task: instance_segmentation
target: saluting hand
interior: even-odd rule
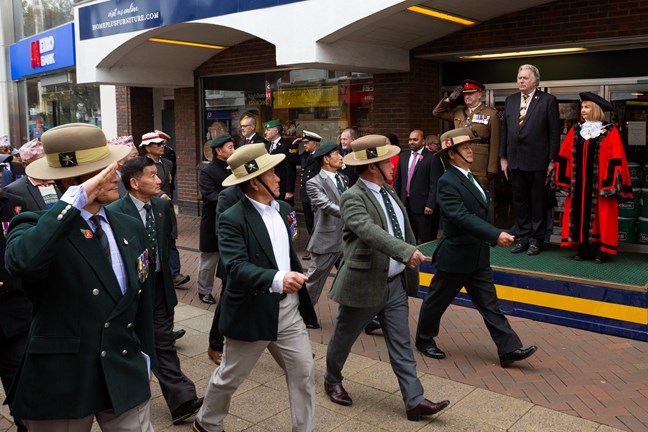
[[[117,162],[114,162],[91,178],[82,183],[85,192],[88,198],[87,205],[92,203],[100,192],[113,181],[118,164]]]
[[[297,272],[290,271],[284,275],[283,284],[283,292],[288,293],[293,293],[298,291],[308,279],[308,277],[301,273]]]

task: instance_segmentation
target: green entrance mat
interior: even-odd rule
[[[597,264],[592,261],[575,261],[571,258],[577,253],[571,250],[562,249],[557,245],[545,244],[540,254],[536,256],[529,256],[525,253],[515,254],[510,253],[510,248],[503,248],[499,247],[491,248],[491,264],[495,270],[500,271],[561,280],[577,280],[581,282],[589,281],[593,284],[633,290],[634,291],[646,291],[648,287],[648,256],[636,253],[623,252],[615,256],[608,256],[608,261],[603,264]],[[438,240],[420,246],[421,252],[427,256],[432,256],[439,242]]]

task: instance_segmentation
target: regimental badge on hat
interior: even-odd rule
[[[442,134],[440,138],[441,143],[441,149],[434,155],[438,155],[461,144],[475,142],[482,140],[480,138],[476,138],[472,135],[470,130],[467,128],[458,128],[449,131]]]
[[[243,183],[260,175],[273,168],[284,160],[286,156],[284,153],[271,155],[267,151],[263,143],[253,143],[239,147],[227,160],[227,164],[233,173],[222,182],[222,186],[225,187]]]
[[[279,120],[270,120],[263,126],[266,128],[280,127],[281,125],[281,121]]]
[[[251,174],[259,170],[259,167],[256,161],[257,160],[253,160],[245,164],[244,165],[246,170],[248,174]]]
[[[348,154],[344,157],[344,164],[350,166],[366,165],[376,163],[390,158],[400,153],[401,149],[397,146],[391,145],[387,137],[380,135],[367,135],[354,140],[351,144],[352,152]]]
[[[484,85],[474,80],[470,79],[464,79],[466,80],[462,81],[461,85],[463,89],[463,93],[468,93],[481,92],[485,89]]]
[[[76,157],[76,153],[74,152],[66,152],[62,153],[59,153],[58,155],[61,167],[70,167],[77,166],[78,164]]]

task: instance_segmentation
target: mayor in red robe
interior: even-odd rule
[[[556,186],[569,192],[565,202],[562,226],[561,247],[578,248],[578,254],[572,257],[576,260],[593,259],[598,263],[604,262],[607,254],[616,254],[618,245],[618,202],[632,199],[632,188],[629,170],[620,134],[614,125],[606,122],[604,111],[613,111],[613,106],[607,101],[594,93],[580,93],[581,102],[581,122],[571,128],[562,145],[556,163]]]

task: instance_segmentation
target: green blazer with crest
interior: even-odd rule
[[[490,265],[490,246],[495,246],[501,230],[488,223],[488,204],[474,184],[454,166],[449,164],[446,173],[439,179],[437,197],[437,201],[442,211],[441,215],[443,230],[443,236],[435,253],[437,269],[443,271],[453,273],[469,273]]]
[[[227,273],[227,282],[221,298],[221,313],[219,323],[222,334],[229,338],[247,341],[268,340],[272,341],[277,340],[280,294],[269,291],[278,268],[274,256],[271,241],[262,218],[251,202],[244,197],[219,217],[219,225],[218,240],[221,259]],[[307,292],[303,286],[298,292],[300,304],[299,311],[306,324],[317,324],[317,317]],[[292,207],[283,201],[278,201],[280,205],[280,213],[285,225],[291,240],[291,219],[294,215]],[[297,257],[291,241],[290,248],[291,271],[304,272]]]
[[[138,272],[138,258],[145,250],[145,232],[141,223],[128,216],[105,209],[123,261],[128,279],[128,290],[122,295],[116,276],[96,237],[77,209],[61,201],[45,212],[23,213],[12,220],[7,238],[6,267],[11,274],[22,279],[22,285],[34,303],[34,313],[25,356],[8,398],[13,416],[30,420],[77,419],[110,408],[118,415],[148,400],[151,396],[145,353],[155,362],[150,281]]]
[[[163,288],[163,293],[156,293],[165,295],[165,301],[168,312],[172,311],[178,302],[169,264],[169,253],[171,245],[173,211],[168,200],[156,197],[152,197],[150,202],[155,220],[158,259],[160,262],[160,271],[162,272]],[[134,218],[144,226],[136,206],[128,193],[125,196],[110,204],[107,208],[130,216]],[[156,269],[151,269],[152,274]]]
[[[399,240],[388,232],[388,224],[384,211],[372,192],[360,178],[353,186],[342,194],[340,204],[341,214],[344,225],[343,237],[344,247],[342,263],[329,294],[331,299],[344,306],[357,307],[373,307],[379,305],[386,293],[390,257],[402,263],[407,263],[416,249],[414,236],[404,206],[391,186],[386,184],[385,188],[398,205],[404,215],[405,225],[404,233],[406,241]],[[417,294],[419,287],[418,269],[405,269],[404,287],[408,295],[413,296]]]

